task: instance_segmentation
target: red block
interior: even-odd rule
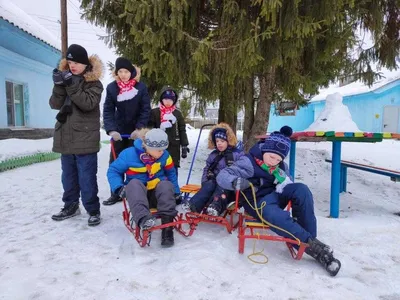
[[[374,137],[373,136],[373,133],[365,132],[364,136],[370,138]]]
[[[311,131],[307,132],[304,132],[305,136],[308,137],[315,137],[316,133],[317,132]]]

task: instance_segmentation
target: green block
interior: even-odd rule
[[[325,131],[325,136],[329,137],[334,136],[335,136],[335,131],[327,131],[326,133]]]
[[[383,134],[381,133],[373,133],[373,138],[383,138]]]

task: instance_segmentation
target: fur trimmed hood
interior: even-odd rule
[[[103,77],[104,73],[104,65],[103,63],[97,55],[91,55],[89,58],[90,65],[92,66],[92,70],[91,70],[87,72],[83,75],[84,77],[86,82],[91,82],[99,80]],[[60,61],[58,69],[61,71],[65,71],[69,70],[68,62],[65,58]]]
[[[208,148],[211,149],[215,149],[216,145],[214,144],[213,137],[213,133],[215,129],[220,128],[224,128],[226,131],[227,136],[228,140],[228,146],[232,147],[236,147],[237,143],[237,138],[232,129],[227,123],[220,123],[212,127],[209,133],[208,142]]]
[[[135,82],[139,82],[141,77],[141,68],[140,68],[137,66],[133,64],[132,64],[134,67],[136,71],[136,75],[134,79],[135,80],[137,81]],[[114,68],[112,72],[112,75],[113,77],[117,82],[121,80],[120,79],[118,75],[116,73],[116,69]]]

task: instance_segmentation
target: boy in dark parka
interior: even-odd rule
[[[89,58],[85,49],[81,45],[71,44],[67,51],[66,58],[62,59],[58,69],[53,70],[53,77],[54,85],[52,95],[49,102],[51,108],[59,111],[56,117],[57,121],[55,126],[53,151],[61,153],[62,181],[64,191],[63,198],[64,206],[60,212],[52,216],[53,220],[60,221],[80,214],[79,199],[81,197],[83,204],[89,215],[88,225],[92,226],[100,224],[100,207],[98,195],[97,174],[97,153],[100,148],[100,103],[103,86],[100,80],[103,74],[103,65],[100,59],[94,54]]]

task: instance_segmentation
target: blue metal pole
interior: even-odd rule
[[[339,210],[340,190],[340,185],[341,175],[340,177],[341,170],[340,166],[341,156],[341,141],[334,141],[332,144],[332,159],[331,182],[331,188],[330,211],[330,216],[333,218],[339,218]]]
[[[195,149],[193,155],[190,167],[188,174],[187,180],[186,183],[187,185],[189,182],[191,173],[195,159],[197,152],[200,139],[203,128],[210,126],[214,126],[216,124],[206,124],[202,126],[201,126],[197,141]]]
[[[293,182],[295,179],[295,168],[296,150],[296,141],[291,141],[291,145],[289,161],[289,169],[290,177],[291,175]]]

